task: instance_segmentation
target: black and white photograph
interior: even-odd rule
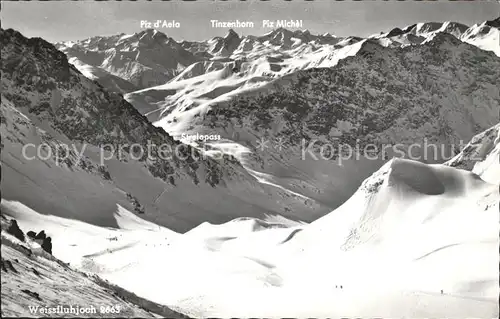
[[[500,187],[500,0],[371,1],[287,0],[55,1],[4,1],[0,2],[1,92],[0,124],[1,144],[1,317],[124,318],[401,318],[493,319],[499,317]]]

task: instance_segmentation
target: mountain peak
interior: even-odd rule
[[[284,32],[290,33],[294,33],[289,30],[283,27],[278,27],[280,28],[276,28],[275,31],[274,29],[275,33],[286,33]]]
[[[397,27],[395,28],[394,28],[390,31],[389,32],[386,36],[389,37],[398,36],[402,35],[406,33],[407,32]]]
[[[167,38],[167,35],[155,29],[149,28],[137,33],[137,36],[141,39],[148,37],[146,38]]]
[[[274,36],[279,34],[290,33],[290,34],[294,33],[282,27],[278,27],[280,28],[276,28],[265,34],[265,36]]]
[[[159,31],[155,30],[157,29],[151,28],[147,28],[142,31],[137,34],[153,34]]]
[[[237,32],[236,33],[233,29],[229,29],[227,34],[226,34],[224,38],[226,39],[233,38],[240,38]]]
[[[455,36],[450,33],[444,32],[440,32],[435,34],[427,40],[422,43],[432,43],[436,45],[445,44],[443,43],[448,43],[455,46],[460,46],[463,42],[460,40]]]
[[[66,80],[69,75],[69,70],[72,66],[68,62],[66,54],[57,49],[55,45],[39,37],[28,38],[16,30],[9,28],[8,30],[0,29],[0,42],[2,45],[2,54],[7,54],[4,50],[7,45],[11,44],[18,47],[21,46],[28,48],[41,55],[51,62],[53,62],[53,65],[46,64],[47,69],[46,74],[52,74],[55,79],[63,81]],[[2,59],[4,62],[4,66],[8,67],[2,55]],[[36,68],[37,72],[42,72],[40,68]],[[46,88],[43,86],[42,90]],[[6,69],[2,69],[3,72]]]
[[[410,32],[416,28],[417,26],[416,22],[415,24],[409,25],[403,28],[402,30],[406,33]]]
[[[165,34],[155,29],[147,29],[136,34],[136,39],[138,39],[140,46],[152,47],[159,45],[161,46],[166,45],[170,46],[174,45],[174,46],[178,43],[171,38],[170,38]],[[127,42],[127,40],[124,41]]]

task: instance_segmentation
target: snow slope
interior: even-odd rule
[[[174,318],[184,318],[180,314],[161,306],[154,308],[152,304],[135,295],[94,276],[80,272],[41,250],[38,244],[26,238],[24,243],[5,231],[10,221],[3,214],[13,214],[24,207],[18,203],[10,203],[6,205],[2,201],[2,232],[1,236],[2,264],[2,282],[1,291],[2,317],[90,317],[94,318],[98,317],[111,318],[138,317],[145,318],[167,316]],[[46,313],[42,313],[40,308],[61,306],[69,309],[70,305],[74,307],[82,307],[86,309],[93,307],[94,313]],[[72,238],[67,232],[65,237],[56,233],[56,238]],[[41,225],[35,222],[32,229],[36,229]],[[53,228],[61,227],[63,225],[55,223]],[[81,233],[76,233],[74,238],[80,238]],[[144,309],[149,306],[150,311]],[[157,314],[153,313],[151,309],[155,310]]]
[[[494,20],[484,22],[481,24],[477,24],[471,27],[462,34],[461,39],[466,42],[474,45],[484,50],[491,51],[500,57],[500,17]]]
[[[104,87],[111,92],[115,92],[119,93],[124,94],[131,91],[136,91],[138,88],[131,83],[98,67],[95,67],[89,64],[84,64],[79,60],[74,57],[68,60],[68,62],[75,66],[80,72],[88,78],[92,80],[96,80],[98,82]]]
[[[151,301],[170,306],[194,317],[402,317],[493,318],[498,316],[498,205],[500,197],[497,185],[485,183],[473,173],[441,165],[428,165],[406,160],[393,159],[363,183],[354,196],[338,209],[308,225],[287,226],[248,219],[240,219],[221,225],[203,225],[183,235],[160,235],[160,231],[140,229],[121,231],[117,243],[104,246],[89,243],[82,253],[80,266],[83,271],[96,274]],[[18,206],[14,213],[21,227],[34,223],[45,228],[63,243],[70,244],[54,220],[9,202],[3,202],[9,207]],[[135,232],[140,233],[140,243],[131,244]],[[72,223],[70,227],[76,231],[85,227],[80,223]]]

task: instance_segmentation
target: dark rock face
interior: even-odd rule
[[[41,246],[43,250],[50,254],[52,254],[52,244],[51,237],[46,237],[43,241],[42,245]]]
[[[401,28],[395,28],[393,29],[388,33],[387,37],[390,37],[402,35],[406,33],[405,31],[400,29]]]
[[[32,239],[35,239],[36,237],[36,233],[33,231],[28,231],[27,234],[28,237]]]
[[[140,203],[137,199],[137,198],[132,195],[129,193],[126,194],[127,198],[133,206],[134,208],[134,212],[137,214],[143,214],[145,213],[145,209]]]
[[[31,291],[27,289],[22,289],[24,290],[20,290],[24,293],[30,296],[39,301],[43,301],[42,300],[38,293],[36,292]]]
[[[413,25],[408,26],[402,29],[403,32],[406,33],[410,32],[416,28],[417,24],[413,24]]]
[[[25,240],[25,236],[23,232],[19,227],[16,220],[11,220],[9,227],[7,230],[7,232],[15,237],[20,240],[24,242]]]
[[[500,28],[500,17],[497,18],[493,20],[486,21],[486,25],[497,28]]]
[[[45,240],[47,237],[43,229],[42,231],[41,231],[36,235],[35,239],[39,240],[37,239]]]
[[[2,258],[0,266],[1,266],[1,270],[7,272],[12,271],[10,272],[18,273],[18,272],[14,267],[11,261]]]
[[[50,254],[52,254],[52,241],[51,237],[47,236],[44,230],[41,230],[37,235],[34,231],[30,231],[27,233],[28,237],[37,242],[41,245],[41,248],[45,251]]]

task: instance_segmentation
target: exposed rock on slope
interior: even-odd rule
[[[493,20],[487,20],[485,24],[492,27],[499,28],[500,28],[500,17],[497,18]]]
[[[227,34],[223,37],[218,37],[211,40],[211,50],[212,54],[222,56],[226,56],[231,55],[234,50],[240,45],[241,39],[237,33],[234,30],[230,29]]]
[[[23,231],[20,229],[18,225],[16,220],[11,220],[10,223],[9,227],[7,228],[7,232],[19,240],[24,242],[25,238]]]

